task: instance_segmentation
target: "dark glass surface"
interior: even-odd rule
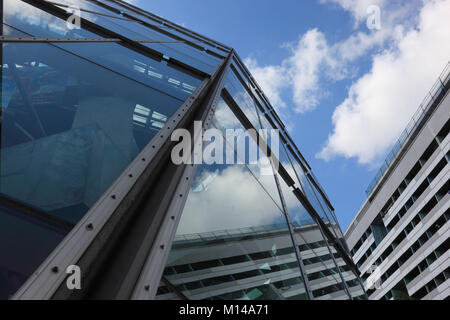
[[[97,200],[157,132],[174,112],[182,105],[182,101],[163,93],[120,76],[110,71],[47,44],[3,44],[2,107],[3,112],[0,192],[23,202],[60,216],[75,223]],[[63,209],[79,205],[78,212],[65,213]]]
[[[8,299],[15,293],[26,280],[40,265],[44,257],[47,257],[68,232],[68,229],[60,224],[55,223],[36,215],[32,215],[2,204],[3,200],[0,198],[0,299]]]

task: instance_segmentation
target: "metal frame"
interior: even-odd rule
[[[289,161],[298,161],[309,182],[313,184],[331,210],[332,206],[325,194],[311,174],[309,165],[293,142],[286,129],[265,95],[235,52],[219,43],[199,35],[122,1],[114,0],[110,1],[188,36],[225,52],[229,49],[227,57],[211,76],[204,72],[143,45],[141,43],[185,43],[217,57],[224,58],[218,54],[142,20],[95,0],[89,0],[149,28],[171,36],[176,41],[158,41],[130,39],[82,18],[83,28],[99,35],[101,39],[83,39],[20,37],[5,37],[0,34],[0,43],[15,42],[51,43],[66,42],[115,42],[141,54],[158,61],[164,60],[188,73],[204,79],[195,91],[97,202],[14,296],[13,299],[154,299],[161,280],[164,268],[197,166],[193,165],[176,166],[168,160],[173,144],[170,136],[176,128],[186,128],[197,137],[203,135],[193,126],[194,120],[202,120],[208,127],[220,96],[229,101],[229,94],[224,88],[227,72],[234,72],[262,113],[257,112],[258,120],[263,115],[275,127],[280,129],[284,147],[288,148],[295,160],[288,155]],[[347,294],[351,297],[347,286],[330,248],[331,243],[359,280],[358,270],[344,248],[315,210],[303,192],[295,186],[295,182],[277,158],[267,148],[274,169],[286,183],[317,224],[337,267]],[[311,289],[277,174],[275,180],[291,238],[295,251],[307,297],[313,299]],[[64,282],[67,276],[64,269],[74,263],[82,268],[83,291],[69,291]],[[71,16],[57,4],[43,0],[21,0],[62,19]],[[239,119],[247,129],[254,128],[237,104],[234,108]],[[257,98],[241,76],[247,78],[258,96]],[[187,298],[180,292],[175,292],[181,299]],[[198,151],[194,145],[194,153]]]
[[[96,42],[100,43],[105,42],[120,42],[124,40],[113,38],[55,38],[33,37],[18,37],[4,36],[0,36],[0,42],[5,43],[16,43],[14,42],[23,43],[33,43],[37,42],[46,43],[89,43]],[[133,39],[133,41],[141,43],[157,43],[161,44],[170,43],[186,43],[186,41],[168,41],[146,40],[139,40]]]

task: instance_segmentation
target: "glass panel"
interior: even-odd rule
[[[227,130],[237,135],[235,141],[234,139],[235,146],[240,147],[239,142],[245,141],[247,144],[238,151],[244,149],[244,152],[239,152],[239,156],[235,157],[239,164],[246,164],[249,169],[256,179],[261,183],[278,206],[280,208],[282,207],[280,198],[273,175],[273,171],[269,160],[265,161],[266,157],[260,149],[255,141],[249,136],[245,136],[244,128],[236,116],[226,103],[221,99],[218,104],[215,111],[213,121],[216,128],[222,131],[222,134],[227,138]],[[249,154],[249,150],[257,150],[257,152],[253,152]],[[229,136],[229,143],[232,143]]]
[[[24,32],[35,36],[67,38],[101,38],[100,36],[83,29],[68,29],[65,21],[24,2],[15,0],[3,0],[3,22]],[[40,33],[35,34],[36,30]]]
[[[55,17],[43,11],[23,2],[15,0],[4,0],[4,18],[6,23],[22,31],[35,36],[74,38],[101,38],[101,37],[85,30],[81,29],[71,29],[67,28],[66,21]],[[170,57],[174,58],[205,72],[210,73],[217,67],[221,60],[182,43],[145,43],[144,45],[149,47]],[[134,40],[174,41],[174,39],[157,32],[135,22],[107,17],[83,11],[82,17],[112,31]],[[89,8],[100,11],[106,10],[87,2],[83,2],[82,8]],[[107,9],[106,13],[111,13]]]
[[[342,233],[339,226],[334,219],[334,217],[317,190],[307,178],[301,167],[296,161],[292,154],[288,154],[288,150],[280,138],[279,160],[296,184],[296,187],[303,191],[305,195],[308,199],[319,215],[328,226],[333,226],[329,229],[334,233],[337,238],[342,238]],[[260,114],[260,119],[263,128],[269,129],[273,128],[264,115]]]
[[[184,73],[167,66],[165,61],[159,62],[155,61],[114,43],[85,43],[81,44],[73,43],[60,43],[58,46],[76,54],[131,78],[173,96],[184,101],[193,93],[201,81]]]
[[[208,43],[203,42],[198,40],[198,37],[188,30],[178,31],[176,27],[172,27],[172,22],[170,27],[167,25],[168,23],[163,24],[160,20],[155,18],[151,19],[145,13],[139,14],[119,4],[116,4],[110,1],[109,0],[106,4],[126,13],[131,16],[135,17],[138,19],[162,29],[167,31],[176,36],[184,38],[194,43],[198,43],[198,45],[204,46],[208,49],[222,56],[226,55],[226,52],[215,47],[213,43],[206,40]],[[68,0],[73,1],[75,0]]]
[[[138,83],[48,44],[32,43],[10,43],[2,45],[2,106],[0,177],[0,195],[12,199],[72,225],[78,222],[81,218],[123,171],[183,102],[159,91]],[[17,272],[25,276],[30,274],[21,271],[21,263],[30,265],[28,272],[44,260],[62,237],[49,234],[52,240],[37,241],[20,251],[23,259],[8,267],[8,272]],[[8,238],[9,243],[31,242],[18,232]],[[14,223],[1,221],[2,227]],[[42,249],[34,249],[33,244],[42,245]],[[0,253],[8,252],[2,246]],[[22,284],[24,278],[19,279],[18,285]],[[27,225],[24,230],[35,228]]]
[[[258,119],[255,103],[246,90],[239,81],[234,73],[230,70],[228,74],[226,83],[225,87],[228,91],[232,97],[234,101],[238,104],[242,111],[257,130],[261,129]]]
[[[135,80],[167,93],[177,98],[184,100],[191,95],[200,82],[200,80],[192,77],[180,71],[168,66],[165,61],[159,62],[139,54],[116,43],[54,43],[55,46],[62,48],[122,74]],[[10,14],[5,17],[7,17],[7,22],[34,36],[51,37],[48,26],[42,22],[40,25],[26,19],[21,19],[16,15]],[[42,15],[41,20],[46,22],[55,20],[51,16],[27,4],[22,4],[19,9],[28,10],[37,16]],[[23,36],[26,35],[9,27],[4,27],[4,33],[11,36]],[[56,19],[53,24],[58,22],[63,24],[57,29],[65,27],[62,20]],[[92,35],[83,34],[88,37]],[[83,29],[79,31],[84,33]]]
[[[0,199],[0,298],[1,300],[10,298],[39,266],[43,259],[49,255],[58,243],[62,240],[69,230],[61,225],[39,217],[24,213],[2,204],[3,199]]]
[[[338,272],[337,267],[331,255],[336,252],[334,248],[330,247],[333,253],[331,253],[317,224],[311,220],[308,224],[306,220],[302,221],[303,224],[299,225],[298,220],[295,223],[294,232],[296,241],[299,247],[314,298],[319,298],[323,299],[332,298],[328,295],[330,294],[341,299],[348,299],[343,286],[341,278]],[[300,204],[300,209],[295,209],[291,207],[289,212],[290,216],[295,218],[300,214],[306,214]],[[346,281],[355,278],[351,273],[345,275]],[[340,261],[340,266],[346,264],[342,261]]]
[[[291,220],[294,225],[295,238],[299,246],[312,291],[315,298],[324,299],[334,298],[343,299],[349,299],[344,289],[341,277],[338,272],[338,265],[353,297],[359,296],[364,293],[353,272],[347,266],[345,262],[339,255],[333,245],[328,247],[317,223],[311,218],[309,214],[298,201],[290,188],[288,188],[283,179],[279,175],[279,180]],[[338,225],[336,229],[340,232]],[[335,262],[332,256],[334,256]]]
[[[222,165],[216,163],[211,165],[201,165],[198,169],[185,206],[165,269],[165,277],[190,299],[233,299],[244,300],[305,299],[305,293],[294,250],[285,219],[280,209],[245,164]],[[169,299],[176,298],[173,293],[162,290],[156,299]],[[220,123],[229,117],[220,118],[216,117],[215,123]]]
[[[3,45],[3,89],[6,94],[3,98],[2,149],[0,192],[46,211],[62,216],[69,221],[76,222],[111,184],[158,131],[167,119],[182,105],[182,101],[125,78],[49,45],[41,44],[20,43]]]
[[[89,12],[83,11],[82,14],[83,18],[96,23],[108,29],[135,40],[178,41],[172,37],[165,35],[146,26],[131,20],[115,19],[111,17],[107,17]],[[143,44],[167,55],[177,59],[195,67],[207,73],[211,73],[220,62],[220,59],[183,43],[172,43],[158,44]],[[70,5],[74,3],[84,9],[100,13],[111,14],[111,11],[84,0],[79,1],[69,0],[63,0]],[[127,9],[121,11],[129,11]],[[184,39],[187,37],[182,35]],[[200,46],[204,46],[201,42]]]

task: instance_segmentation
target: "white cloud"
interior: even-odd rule
[[[320,71],[323,65],[326,64],[330,67],[334,64],[330,54],[327,42],[323,33],[316,29],[312,29],[299,38],[297,43],[284,45],[290,52],[289,57],[283,60],[280,65],[273,65],[260,67],[255,59],[248,58],[244,61],[252,74],[267,96],[274,107],[279,111],[288,104],[282,99],[282,91],[288,88],[291,92],[294,103],[294,110],[298,113],[303,113],[314,109],[319,103],[320,98],[319,93],[318,86]]]
[[[382,155],[386,150],[398,137],[447,62],[450,58],[450,20],[448,16],[450,9],[450,0],[426,1],[420,13],[420,21],[418,27],[404,33],[398,32],[395,45],[379,54],[374,56],[371,71],[351,86],[347,99],[336,108],[333,117],[334,130],[323,149],[317,156],[327,160],[338,154],[348,158],[357,157],[360,163],[368,163],[372,162]]]
[[[371,6],[375,5],[381,7],[386,3],[386,0],[320,0],[321,3],[334,3],[340,6],[345,10],[350,12],[354,18],[356,23],[359,23],[367,18],[368,14],[367,13],[367,9]]]
[[[319,71],[323,63],[331,66],[333,61],[331,58],[328,45],[324,35],[316,29],[312,29],[302,36],[296,46],[291,48],[292,56],[284,61],[283,65],[290,78],[293,91],[293,100],[295,104],[295,111],[301,113],[315,109],[319,102],[319,95],[321,91],[318,90],[319,82]]]
[[[342,41],[332,45],[328,43],[323,33],[316,29],[311,29],[299,38],[298,42],[284,45],[289,51],[289,56],[278,65],[260,66],[255,59],[247,58],[244,62],[269,99],[272,105],[280,112],[289,104],[283,98],[283,93],[290,93],[294,104],[292,108],[296,113],[303,113],[314,110],[319,104],[321,99],[328,93],[321,86],[321,80],[337,81],[353,75],[349,70],[349,63],[360,57],[375,46],[380,46],[389,38],[398,33],[392,33],[392,30],[368,34],[360,32]]]
[[[281,90],[287,86],[288,79],[282,67],[280,66],[267,66],[263,67],[259,66],[256,60],[251,58],[247,58],[243,61],[249,69],[254,78],[257,79],[258,83],[261,87],[264,93],[270,101],[273,106],[279,108],[277,109],[286,107],[286,103],[282,100],[281,95]]]

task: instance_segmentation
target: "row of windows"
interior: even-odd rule
[[[362,236],[351,251],[351,255],[354,256],[363,244],[368,238],[372,233],[370,226],[369,226],[367,230],[366,230]]]
[[[448,120],[441,130],[429,146],[424,152],[411,170],[386,203],[382,210],[382,214],[386,215],[391,207],[404,191],[409,184],[415,177],[420,170],[425,164],[429,159],[438,147],[440,143],[442,143],[448,134],[450,130],[450,120]]]
[[[443,157],[439,163],[416,190],[414,194],[411,197],[399,211],[395,217],[390,222],[387,227],[388,231],[391,231],[396,225],[399,221],[406,213],[419,198],[428,187],[445,167],[450,160],[450,150],[445,157]]]
[[[448,191],[449,180],[429,201],[403,230],[391,244],[380,256],[375,262],[378,267],[393,251],[407,236],[408,234],[412,232],[416,225],[420,223],[431,211],[439,202],[442,198]]]
[[[293,254],[294,252],[293,246],[272,251],[266,251],[236,256],[193,263],[174,266],[165,267],[164,275],[168,275],[179,274],[202,270],[210,268],[223,266],[235,264],[249,261],[253,261]],[[313,243],[301,245],[299,247],[300,251],[304,251],[327,246],[324,240]],[[321,262],[319,261],[323,260],[331,259],[331,254],[326,255],[321,257],[315,257],[302,260],[305,265]]]
[[[404,288],[405,293],[407,293],[406,285],[412,281],[429,267],[433,263],[441,256],[445,254],[448,251],[450,243],[450,239],[448,239],[443,243],[435,250],[431,253],[423,260],[412,270],[404,277],[400,283],[403,282],[403,286],[400,286]],[[383,297],[384,300],[389,300],[393,297],[392,290]],[[363,276],[364,281],[367,279],[368,275]]]
[[[338,274],[338,272],[337,268],[331,268],[325,270],[316,272],[311,274],[308,274],[308,279],[311,281],[330,276],[337,274]],[[341,267],[340,268],[341,272],[345,272],[350,271],[350,268],[346,265]]]
[[[431,227],[427,229],[417,241],[396,261],[381,277],[381,283],[383,283],[391,276],[410,258],[439,230],[446,224],[446,222],[450,220],[450,210],[447,210]],[[369,296],[376,290],[371,290],[371,292],[368,292]]]
[[[387,232],[390,232],[400,220],[408,211],[420,197],[432,182],[445,167],[449,161],[450,157],[450,151],[446,156],[442,158],[438,164],[429,175],[417,189],[411,197],[399,211],[395,217],[392,220],[387,227]],[[362,265],[370,256],[377,247],[376,241],[371,246],[366,252],[360,259],[357,263],[359,269]],[[407,230],[412,228],[419,223],[422,218],[418,215],[406,228]],[[442,197],[446,192],[445,185],[442,190],[437,193],[436,197]],[[424,211],[429,211],[426,207]],[[441,199],[436,199],[438,202]]]
[[[234,299],[241,299],[245,297],[249,297],[254,298],[263,297],[261,293],[265,292],[269,286],[261,287],[249,289],[240,290],[217,296],[210,298],[211,300],[220,299],[220,300],[227,299],[225,300]],[[290,279],[274,282],[270,285],[278,289],[282,291],[282,292],[288,290],[292,287],[303,283],[301,277],[296,277]],[[338,283],[340,284],[335,284],[322,288],[314,290],[313,293],[314,297],[319,297],[324,295],[333,293],[344,289],[342,283]],[[172,291],[166,286],[161,286],[158,290],[157,295],[160,295],[169,293]],[[306,294],[304,293],[294,296],[290,297],[287,299],[298,300],[306,300]],[[346,282],[349,288],[359,286],[359,282],[355,279]],[[310,275],[315,279],[320,279],[322,276],[319,277],[315,274],[319,274],[321,272],[318,272]],[[364,299],[364,296],[360,296],[353,299],[357,299],[359,298]],[[348,271],[349,269],[344,267],[343,270]],[[323,274],[323,276],[327,276],[329,274]],[[337,272],[336,268],[333,272]],[[253,294],[258,293],[256,296]],[[328,273],[331,275],[331,272]]]
[[[450,247],[450,239],[448,239],[443,243],[435,250],[431,253],[423,260],[412,270],[407,274],[403,280],[405,284],[406,285],[410,283],[412,281],[429,267],[438,259],[447,252]]]
[[[180,291],[192,290],[226,283],[272,273],[290,269],[296,270],[298,266],[296,262],[286,264],[270,266],[264,266],[258,269],[238,273],[230,275],[220,276],[186,283],[176,286]],[[310,281],[315,280],[336,274],[338,273],[337,268],[333,268],[308,274],[308,278]],[[289,287],[289,286],[302,283],[301,277],[296,277],[291,279],[280,281],[273,283],[277,289]],[[158,289],[157,295],[168,293],[169,289],[163,286]],[[341,267],[341,271],[345,272],[351,269],[347,266]]]
[[[334,284],[330,286],[323,288],[318,289],[313,291],[313,296],[316,297],[324,296],[325,295],[344,290],[344,285],[341,283],[337,283],[339,284]],[[354,287],[359,285],[359,284],[358,280],[354,279],[352,280],[346,282],[346,283],[349,288]]]
[[[450,130],[450,120],[448,120],[441,130],[432,142],[419,159],[415,165],[410,171],[402,182],[391,196],[384,206],[380,213],[382,218],[386,215],[391,207],[404,191],[411,181],[412,181],[432,155],[438,147],[446,138]],[[354,256],[362,245],[365,242],[372,232],[370,226],[369,227],[362,236],[351,251],[352,256]],[[395,222],[391,222],[389,226],[388,225],[388,230],[391,230],[398,220],[394,217]]]
[[[413,299],[419,300],[423,298],[434,290],[439,286],[450,278],[450,267],[448,268],[433,279],[427,283],[424,287],[419,290],[414,294],[412,296]]]
[[[382,278],[381,278],[383,283],[385,281],[400,267],[432,237],[450,218],[450,211],[447,211],[444,215],[439,218],[422,236],[409,248],[411,249],[407,251],[397,260],[397,264],[395,264],[388,269]]]

